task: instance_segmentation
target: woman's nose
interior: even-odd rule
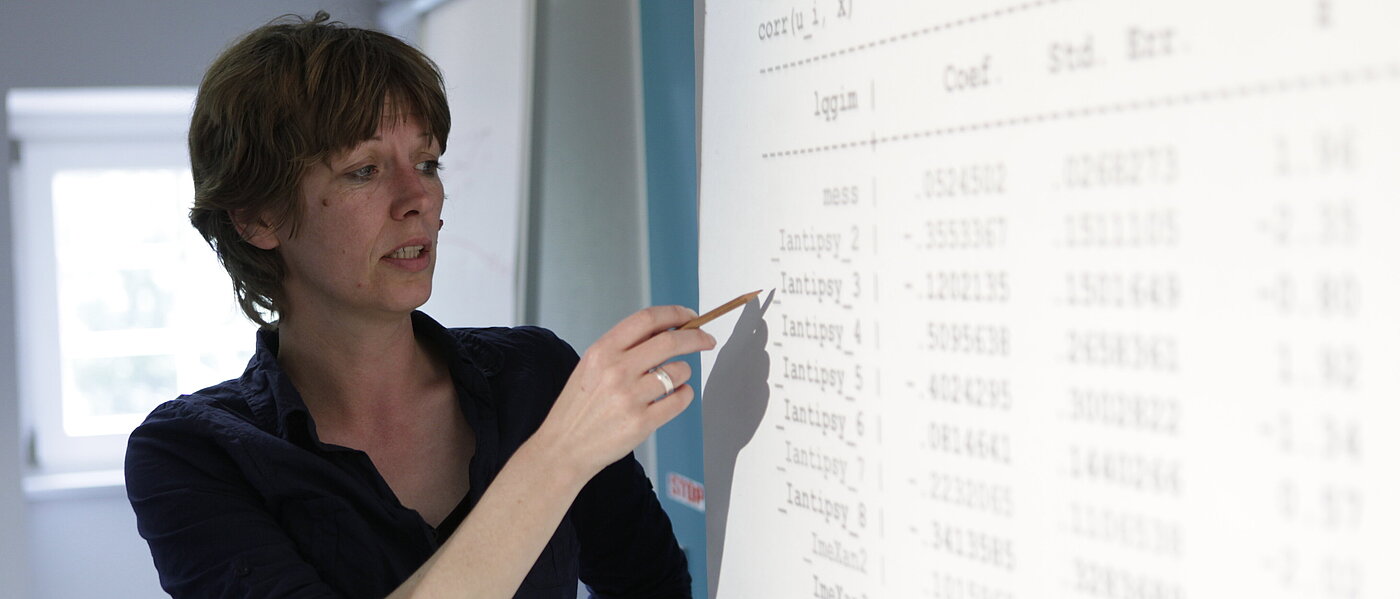
[[[431,203],[433,191],[423,174],[413,165],[400,165],[393,169],[392,184],[392,191],[394,199],[391,209],[393,218],[400,219],[423,213]]]

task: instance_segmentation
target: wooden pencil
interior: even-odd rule
[[[763,290],[760,290],[742,295],[712,310],[689,321],[679,327],[680,330],[697,328],[745,304],[749,301],[757,297]]]

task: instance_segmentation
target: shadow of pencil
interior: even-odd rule
[[[703,388],[702,413],[707,546],[707,579],[710,599],[717,593],[734,472],[738,454],[752,439],[766,411],[769,398],[768,376],[770,360],[766,350],[768,330],[763,317],[775,293],[771,290],[761,307],[756,297],[745,305],[730,336],[718,354]]]

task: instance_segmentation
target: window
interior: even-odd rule
[[[43,472],[120,468],[127,434],[157,404],[239,374],[252,351],[254,328],[237,309],[228,279],[212,251],[187,221],[193,190],[184,140],[194,91],[186,89],[110,89],[102,90],[13,90],[7,99],[12,135],[20,145],[12,195],[22,407],[31,433],[35,467]]]

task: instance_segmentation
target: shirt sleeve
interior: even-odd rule
[[[580,577],[598,597],[608,599],[641,598],[691,598],[691,582],[686,558],[675,537],[672,526],[640,464],[630,454],[603,470],[584,487],[574,507],[572,518],[580,543]]]
[[[642,468],[631,453],[603,469],[581,491],[568,513],[579,544],[579,577],[599,599],[654,599],[691,598],[691,581],[686,558],[675,537],[671,524]],[[513,345],[533,367],[552,374],[549,389],[538,394],[537,412],[530,416],[538,427],[579,361],[577,351],[546,329],[528,326],[515,328]]]
[[[207,432],[209,425],[179,400],[160,407],[129,438],[125,467],[128,497],[135,511],[139,533],[149,544],[162,587],[173,597],[228,598],[322,598],[339,596],[302,557],[274,517],[260,505],[260,500],[227,452],[228,448]]]
[[[671,522],[665,513],[643,469],[631,453],[604,469],[583,488],[569,513],[580,543],[580,579],[601,599],[659,598],[691,598],[691,581],[686,558],[675,537]],[[555,337],[565,380],[577,364],[579,355],[566,343]]]

